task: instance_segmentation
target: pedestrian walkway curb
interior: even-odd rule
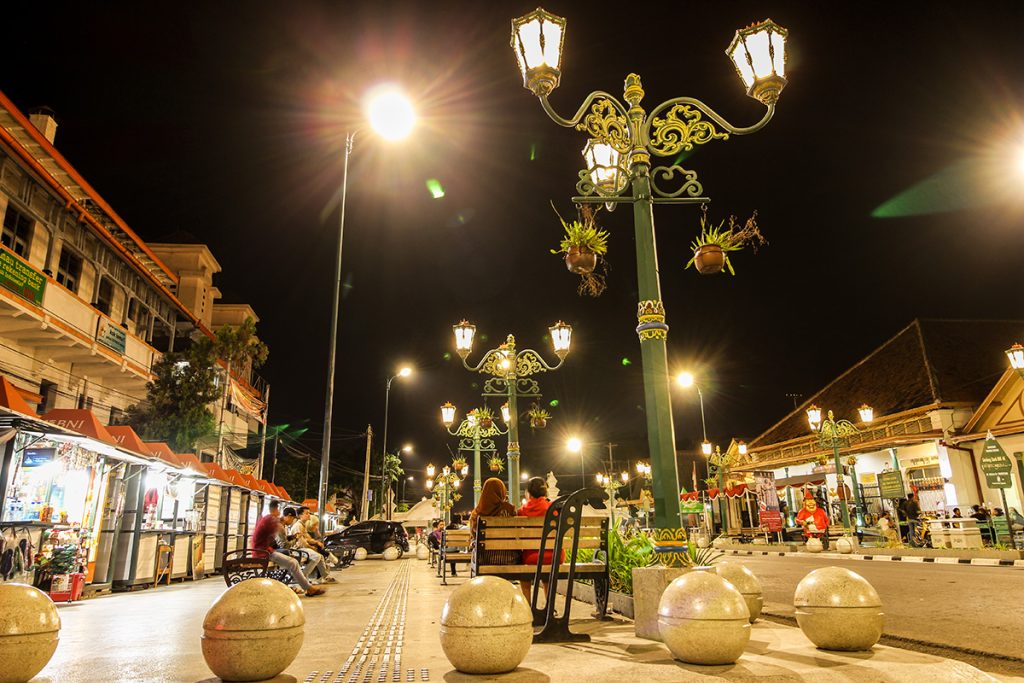
[[[731,555],[759,556],[819,557],[835,559],[871,561],[899,561],[910,563],[956,564],[963,565],[1024,568],[1024,560],[1006,560],[991,558],[924,557],[920,556],[846,554],[824,552],[820,553],[793,552],[787,551],[761,551],[726,549],[722,551]]]

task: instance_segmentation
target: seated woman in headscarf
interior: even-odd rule
[[[480,517],[504,516],[516,516],[515,508],[507,501],[507,490],[504,484],[500,479],[492,477],[486,480],[483,485],[479,501],[470,516],[470,525],[475,542],[477,522]],[[518,564],[520,560],[520,550],[482,550],[477,557],[477,565],[503,565]]]

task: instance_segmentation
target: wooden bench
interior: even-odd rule
[[[608,519],[601,517],[582,517],[582,506],[587,503],[601,508],[608,495],[598,489],[585,489],[554,500],[545,517],[482,517],[478,519],[471,566],[473,576],[495,576],[511,580],[529,580],[533,581],[531,605],[534,615],[534,625],[544,627],[535,635],[534,642],[560,642],[589,641],[589,635],[569,632],[568,626],[573,584],[577,578],[593,581],[595,593],[596,618],[606,618],[609,585],[608,548]],[[498,550],[539,551],[536,564],[519,563],[506,565],[486,564],[485,552]],[[546,600],[543,608],[539,607],[541,581],[551,581],[552,595],[556,595],[557,582],[560,578],[568,581],[562,617],[554,617],[554,599]],[[578,550],[592,550],[594,559],[586,562],[576,561]],[[552,559],[564,555],[564,561],[544,564],[545,553],[540,551],[550,551]]]
[[[447,585],[447,571],[449,562],[469,565],[472,559],[471,546],[471,531],[467,529],[445,529],[442,535],[441,546],[439,550],[438,571],[438,576],[442,578],[442,585]]]

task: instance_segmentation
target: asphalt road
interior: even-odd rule
[[[1024,570],[1018,568],[890,562],[886,561],[842,561],[831,558],[728,556],[726,560],[740,562],[748,566],[762,582],[766,613],[791,617],[794,613],[792,602],[796,586],[803,576],[817,567],[832,565],[845,567],[861,575],[873,585],[881,597],[886,618],[884,635],[972,653],[991,653],[1016,660],[998,668],[1024,672],[1024,575]]]

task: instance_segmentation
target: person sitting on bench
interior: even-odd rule
[[[552,502],[547,497],[548,488],[545,480],[540,477],[533,477],[527,483],[528,500],[517,512],[517,516],[532,517],[544,517]],[[539,550],[523,550],[521,562],[528,565],[536,565],[539,555]],[[528,601],[532,600],[532,579],[521,579],[520,586]],[[550,580],[542,578],[542,585],[545,593],[546,599],[550,599]],[[551,564],[553,550],[545,550],[543,564]],[[564,549],[560,561],[564,561]]]
[[[277,551],[274,540],[281,529],[281,521],[278,515],[278,501],[271,501],[268,514],[259,519],[254,529],[251,541],[252,550],[265,553],[270,561],[288,571],[292,579],[305,593],[308,598],[322,594],[325,590],[312,585],[303,573],[297,560]]]
[[[516,510],[507,500],[507,490],[501,479],[491,477],[484,482],[479,501],[476,507],[472,510],[470,518],[470,527],[472,531],[474,545],[477,528],[477,520],[481,517],[492,517],[497,516],[512,517],[516,516]],[[521,552],[517,550],[483,550],[477,564],[484,565],[508,565],[520,563]]]

